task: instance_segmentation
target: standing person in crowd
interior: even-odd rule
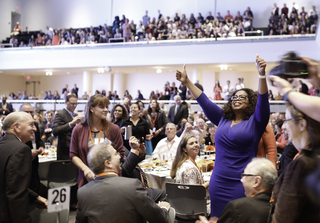
[[[119,128],[118,126],[108,121],[107,120],[108,107],[110,103],[106,97],[99,94],[97,94],[90,97],[86,106],[84,121],[80,124],[75,127],[72,133],[70,147],[70,157],[75,165],[79,168],[78,186],[81,187],[90,181],[95,180],[95,175],[92,171],[88,166],[87,157],[89,151],[93,146],[106,141],[110,141],[114,146],[117,151],[120,155],[122,162],[124,158],[124,154],[123,143]]]
[[[277,119],[275,123],[276,136],[275,137],[276,139],[277,153],[283,154],[282,153],[285,148],[287,142],[288,141],[284,139],[284,136],[282,130],[283,120],[279,119]]]
[[[125,19],[125,23],[122,26],[123,34],[123,38],[125,38],[125,42],[129,42],[129,39],[130,41],[132,35],[131,30],[132,28],[130,22],[129,24],[129,19]]]
[[[277,157],[277,151],[276,142],[273,130],[270,125],[267,125],[265,131],[262,136],[260,141],[258,145],[257,157],[267,157],[276,167]]]
[[[65,103],[66,107],[60,111],[56,114],[53,122],[54,122],[53,132],[54,136],[58,137],[57,154],[57,159],[60,160],[68,160],[70,159],[69,154],[71,135],[73,129],[82,119],[83,118],[79,115],[75,115],[74,112],[77,106],[77,97],[73,94],[71,94],[66,96]]]
[[[69,92],[68,85],[67,83],[65,86],[66,87],[62,89],[62,94],[66,93],[65,92],[65,91]]]
[[[223,89],[223,93],[225,94],[225,98],[223,98],[227,101],[229,100],[230,96],[233,92],[234,90],[233,86],[230,85],[230,80],[227,80],[227,85],[225,85]]]
[[[146,27],[147,26],[149,21],[150,21],[150,17],[148,16],[148,12],[146,9],[146,13],[143,17],[143,19],[142,17],[144,27]]]
[[[34,121],[34,125],[36,128],[36,132],[35,130],[33,140],[26,142],[26,145],[28,145],[31,151],[32,159],[32,163],[31,180],[28,191],[29,193],[29,201],[30,203],[34,202],[39,203],[43,203],[46,207],[47,205],[47,199],[44,198],[40,196],[39,197],[40,181],[38,170],[39,164],[38,155],[42,154],[44,151],[44,144],[42,140],[41,139],[40,130],[38,125],[39,124]],[[33,118],[34,114],[34,109],[31,104],[27,103],[21,105],[20,110],[21,111],[31,115]]]
[[[214,147],[215,147],[215,133],[217,129],[217,126],[211,123],[208,124],[204,123],[204,129],[200,135],[199,138],[199,143],[202,144],[206,145],[210,145]]]
[[[32,170],[32,157],[30,148],[25,143],[34,139],[34,133],[36,130],[33,118],[28,114],[24,112],[15,112],[8,115],[5,119],[2,127],[5,132],[5,136],[0,139],[0,201],[0,222],[6,222],[21,223],[19,222],[32,223],[31,219],[28,213],[29,209],[28,187],[30,186],[30,182]]]
[[[78,95],[79,87],[78,89],[77,84],[74,84],[74,88],[72,89],[73,91],[73,95],[74,93],[77,97],[78,99]]]
[[[186,100],[187,87],[186,89],[186,87],[182,82],[179,87],[179,94],[181,98],[181,100]]]
[[[7,97],[6,95],[2,95],[2,103],[0,103],[0,114],[3,115],[7,115],[11,113],[12,111],[13,113],[13,108],[11,103],[7,102]]]
[[[297,154],[294,159],[284,170],[277,181],[274,187],[274,197],[275,203],[274,213],[272,217],[272,222],[289,222],[308,222],[313,223],[320,222],[319,208],[314,204],[313,200],[309,195],[305,183],[306,177],[317,169],[320,159],[319,160],[320,150],[320,122],[313,119],[297,109],[293,105],[289,104],[286,111],[286,117],[287,127],[289,135],[289,139],[299,152]]]
[[[54,116],[54,112],[49,110],[50,111],[46,111],[45,114],[46,121],[43,123],[41,123],[40,130],[42,137],[41,137],[44,142],[50,142],[52,145],[56,138],[53,134],[54,123],[53,122]]]
[[[176,85],[175,87],[175,82],[172,82],[172,86],[170,88],[170,100],[173,100],[174,96],[177,95],[177,91],[178,92]]]
[[[119,104],[118,104],[114,106],[111,112],[112,117],[111,122],[119,126],[120,128],[120,124],[125,120],[128,119],[128,114],[126,109],[123,105]]]
[[[221,94],[222,90],[221,86],[220,85],[219,80],[216,80],[215,83],[215,85],[213,89],[214,93],[214,100],[222,100]]]
[[[175,102],[175,105],[171,106],[169,111],[168,116],[169,121],[177,125],[183,119],[187,119],[188,117],[188,108],[187,106],[182,104],[181,101],[181,97],[178,95],[177,94],[174,98]]]
[[[256,156],[257,152],[258,144],[269,120],[270,112],[268,97],[267,91],[268,91],[265,75],[265,70],[266,64],[264,60],[260,58],[257,53],[256,60],[256,65],[259,75],[259,81],[258,96],[252,89],[243,89],[235,91],[223,109],[220,108],[209,100],[206,95],[193,84],[188,77],[185,64],[182,71],[177,71],[176,76],[177,80],[183,82],[190,90],[205,113],[208,119],[213,123],[218,126],[215,136],[216,150],[216,160],[215,167],[211,176],[209,189],[211,201],[211,217],[219,217],[227,202],[244,196],[244,190],[240,182],[240,176],[249,160]]]
[[[301,86],[299,90],[299,92],[303,93],[304,94],[309,95],[308,90],[309,92],[309,89],[307,85],[300,80],[299,81],[299,82]]]
[[[143,119],[139,116],[140,112],[140,107],[138,103],[132,103],[130,108],[131,116],[126,120],[124,120],[120,126],[121,130],[121,133],[124,134],[125,132],[125,128],[130,125],[132,128],[132,136],[135,136],[139,141],[141,143],[145,140],[150,140],[152,139],[152,135],[150,134],[150,130],[148,122]],[[125,139],[124,144],[124,146],[128,149],[130,148],[128,139]]]
[[[148,110],[148,114],[152,122],[153,136],[152,140],[152,144],[153,148],[156,148],[156,146],[161,139],[165,138],[165,127],[168,122],[167,116],[166,116],[165,112],[161,110],[159,104],[156,99],[154,99],[150,101],[150,104]]]
[[[193,184],[202,185],[206,188],[210,187],[209,186],[209,182],[204,183],[203,177],[201,172],[195,161],[200,149],[198,142],[195,136],[191,135],[187,135],[181,139],[174,161],[173,161],[170,175],[172,179],[174,179],[174,183],[185,184]]]

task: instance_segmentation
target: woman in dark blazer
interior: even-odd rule
[[[158,142],[162,139],[166,137],[165,132],[165,127],[168,122],[168,120],[164,111],[161,111],[160,108],[159,104],[156,99],[152,99],[150,102],[150,104],[148,110],[148,114],[150,117],[152,121],[153,136],[152,141],[153,148],[155,148]]]

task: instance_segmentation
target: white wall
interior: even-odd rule
[[[163,15],[173,17],[177,11],[180,14],[185,13],[188,19],[192,12],[196,17],[200,11],[205,18],[208,14],[208,11],[220,12],[223,17],[228,9],[234,17],[238,10],[243,13],[249,5],[254,15],[253,25],[256,27],[266,27],[268,23],[268,19],[272,9],[274,1],[264,1],[244,0],[240,1],[230,0],[216,0],[217,9],[215,9],[215,0],[164,0],[160,1],[152,0],[137,0],[133,1],[125,0],[94,0],[90,1],[86,0],[57,0],[53,1],[43,0],[0,0],[0,39],[8,37],[11,31],[11,25],[7,23],[11,21],[11,11],[14,11],[16,6],[19,6],[22,17],[21,25],[24,31],[26,26],[31,30],[35,30],[44,29],[48,25],[54,28],[74,28],[103,25],[105,23],[111,25],[115,16],[119,15],[121,19],[123,14],[131,20],[134,20],[137,24],[148,9],[150,18],[158,16],[158,8]],[[308,11],[312,5],[316,5],[318,9],[320,5],[318,0],[296,0],[295,2],[301,6],[305,6]],[[287,3],[288,7],[291,8],[291,2],[283,0],[276,1],[281,10],[283,3]]]

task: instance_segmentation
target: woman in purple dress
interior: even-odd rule
[[[215,166],[211,178],[209,188],[211,203],[211,215],[213,219],[219,217],[227,203],[232,200],[239,198],[244,197],[244,189],[240,181],[242,173],[245,167],[257,153],[258,144],[265,129],[268,123],[270,112],[268,97],[268,90],[265,75],[266,62],[257,55],[256,60],[256,66],[259,73],[259,83],[258,96],[253,90],[245,88],[234,92],[229,99],[227,104],[222,109],[208,99],[206,95],[194,85],[188,77],[184,64],[183,71],[177,71],[176,76],[177,80],[183,82],[190,90],[202,108],[205,114],[210,121],[218,126],[215,136],[216,156]]]

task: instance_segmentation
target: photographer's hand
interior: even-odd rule
[[[284,94],[286,93],[290,90],[293,89],[293,88],[290,83],[286,80],[277,76],[275,76],[271,75],[273,76],[269,76],[269,78],[272,82],[273,80],[273,85],[278,88],[278,90],[282,93],[280,94]]]
[[[303,61],[307,64],[308,68],[308,70],[309,74],[307,79],[312,85],[316,87],[320,87],[320,74],[318,70],[319,70],[319,66],[317,62],[309,58],[305,57],[300,57],[302,61]]]

